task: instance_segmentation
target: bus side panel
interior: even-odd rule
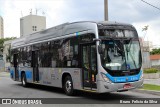
[[[15,69],[15,67],[10,67],[10,75],[11,79],[13,79],[15,81],[19,81],[19,69],[18,67],[16,72]],[[17,75],[16,73],[17,71]],[[17,76],[17,77],[16,78],[16,76]]]
[[[39,80],[40,84],[45,85],[52,86],[52,82],[50,82],[54,79],[51,78],[52,73],[53,75],[55,71],[54,68],[39,68]],[[56,80],[53,81],[56,82]]]
[[[39,76],[40,84],[51,86],[58,87],[62,88],[62,75],[65,73],[69,73],[71,76],[73,81],[73,85],[74,89],[81,89],[82,87],[81,80],[82,82],[81,78],[81,74],[82,75],[80,71],[82,71],[78,68],[39,68]]]
[[[27,82],[32,83],[33,81],[33,68],[29,67],[20,67],[19,70],[19,81],[21,81],[21,73],[24,71],[26,75]]]

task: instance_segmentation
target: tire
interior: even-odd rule
[[[70,76],[66,76],[64,82],[63,87],[65,92],[68,96],[72,96],[74,93],[73,85],[72,78]]]
[[[28,83],[27,82],[25,73],[22,74],[22,80],[21,78],[22,85],[23,87],[27,87]]]

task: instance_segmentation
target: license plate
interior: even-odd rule
[[[122,87],[125,89],[127,89],[131,88],[131,84],[126,84]]]

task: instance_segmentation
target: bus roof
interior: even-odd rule
[[[105,21],[98,22],[90,21],[80,21],[78,22],[66,23],[53,27],[34,33],[30,34],[31,35],[24,36],[20,38],[13,40],[11,44],[11,49],[17,48],[20,47],[29,45],[42,42],[52,40],[52,39],[63,38],[65,34],[66,35],[74,34],[78,32],[83,32],[91,30],[95,30],[97,28],[94,26],[99,25],[108,26],[115,25],[128,26],[133,27],[133,26],[129,24],[113,22]]]

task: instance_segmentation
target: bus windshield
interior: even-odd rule
[[[134,37],[135,38],[136,37],[137,39],[138,36],[136,31],[127,29],[99,29],[99,34],[100,38],[105,38],[103,37],[107,38],[109,37],[116,38],[114,37],[118,38],[129,37]]]
[[[102,65],[105,69],[114,70],[124,70],[137,69],[141,67],[141,54],[139,42],[138,40],[130,38],[131,39],[116,39],[102,40],[101,45],[102,45],[103,53],[101,56]]]

